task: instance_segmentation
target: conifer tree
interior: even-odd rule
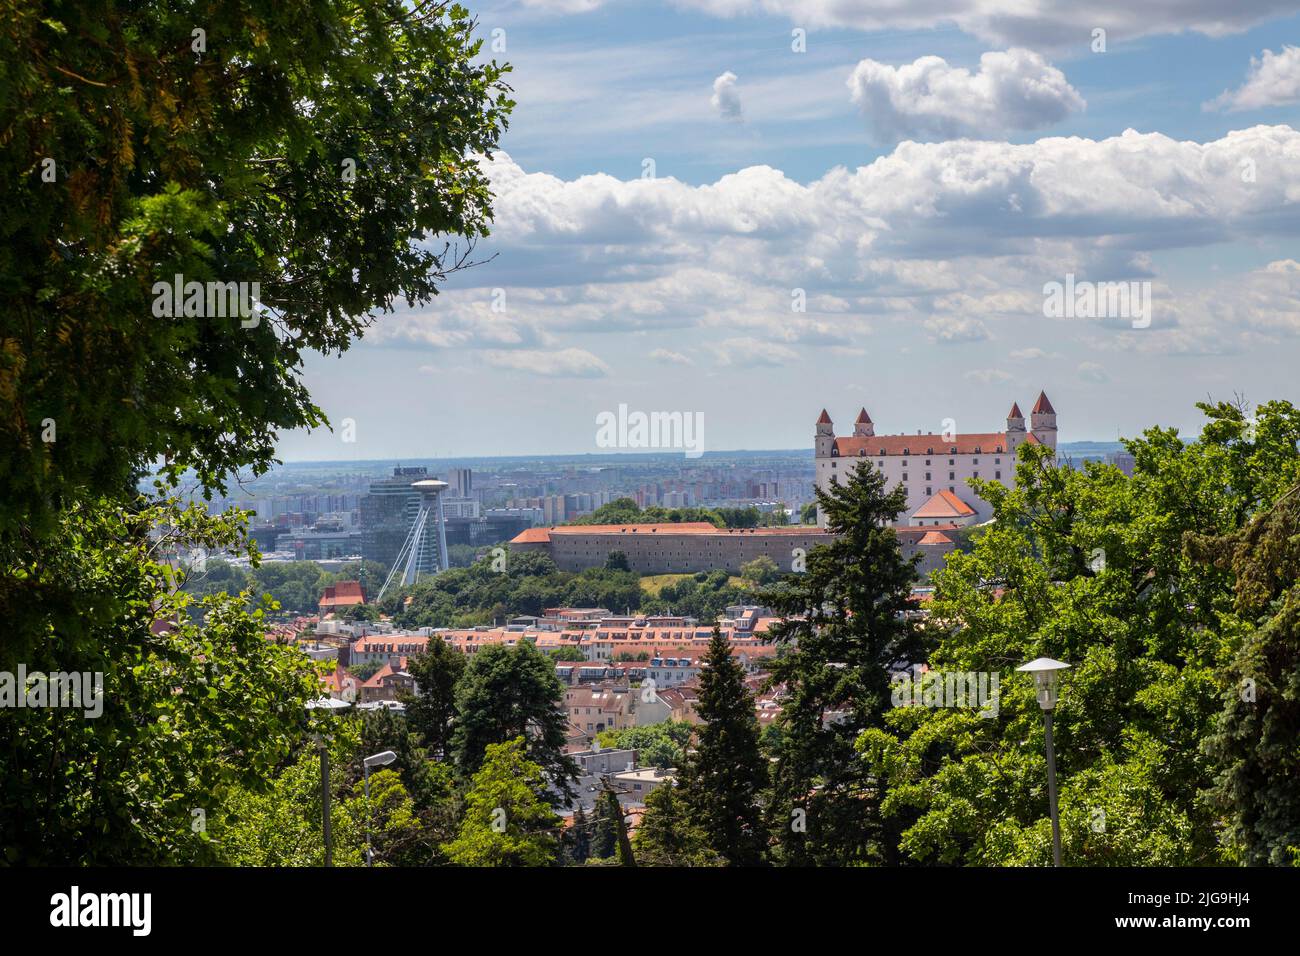
[[[704,832],[708,845],[730,865],[753,866],[765,862],[768,841],[759,801],[767,779],[767,762],[760,749],[760,733],[751,693],[745,687],[742,667],[732,656],[729,644],[716,625],[701,671],[697,711],[704,724],[698,729],[695,750],[686,763],[682,796],[690,814]]]
[[[784,863],[795,865],[891,861],[894,843],[883,833],[878,812],[880,795],[853,746],[861,731],[879,725],[890,702],[889,672],[903,663],[921,659],[921,639],[904,613],[911,608],[910,591],[916,579],[915,560],[904,559],[892,523],[905,510],[906,498],[901,485],[887,492],[885,476],[864,459],[844,482],[816,492],[818,503],[836,540],[808,553],[806,573],[794,575],[765,595],[765,602],[786,620],[774,630],[782,652],[771,665],[772,682],[785,688],[769,818]]]

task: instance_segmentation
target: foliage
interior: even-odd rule
[[[632,840],[633,851],[639,864],[647,866],[720,866],[725,862],[709,845],[706,834],[686,805],[676,785],[666,784],[655,789],[645,800],[646,809],[641,822]]]
[[[528,760],[523,736],[502,743],[488,745],[465,799],[465,814],[458,836],[444,850],[452,863],[464,866],[545,866],[555,862],[556,841],[549,831],[557,827],[559,822],[545,797],[546,777],[540,766]]]
[[[182,508],[176,502],[123,508],[103,500],[73,507],[60,515],[57,548],[43,549],[40,558],[7,554],[4,575],[22,581],[25,593],[43,596],[24,619],[42,624],[43,632],[19,657],[11,643],[0,670],[13,672],[20,660],[29,671],[102,673],[102,714],[87,720],[82,708],[27,708],[8,711],[0,724],[0,821],[8,863],[166,864],[210,862],[214,853],[205,833],[193,829],[194,808],[211,815],[231,787],[258,787],[303,739],[306,701],[319,695],[318,679],[308,660],[296,650],[266,640],[261,612],[246,613],[241,599],[216,595],[203,599],[204,626],[194,623],[192,598],[177,590],[177,576],[155,553],[171,546],[233,547],[242,529],[234,518],[211,518],[196,507]]]
[[[806,573],[790,577],[766,595],[766,602],[785,618],[772,634],[786,652],[771,663],[771,681],[786,688],[771,800],[771,821],[785,864],[839,864],[870,861],[891,862],[895,846],[878,813],[880,796],[853,745],[866,729],[880,725],[890,702],[888,670],[899,662],[920,659],[923,644],[919,634],[907,618],[916,562],[903,559],[892,523],[906,507],[901,485],[887,492],[885,477],[864,459],[842,483],[833,482],[829,491],[818,490],[818,503],[836,537],[830,545],[814,547],[808,556]]]
[[[571,779],[577,776],[577,766],[564,752],[568,722],[561,707],[564,691],[549,657],[535,649],[531,643],[523,640],[515,646],[493,645],[474,654],[457,686],[457,718],[452,738],[452,748],[459,771],[466,777],[478,772],[488,748],[519,738],[526,740],[527,757],[549,774],[564,800],[572,797]]]
[[[1044,448],[1021,447],[1014,491],[981,481],[976,491],[994,506],[997,522],[935,576],[934,618],[949,625],[928,663],[936,670],[1003,674],[998,717],[984,720],[971,710],[901,707],[861,736],[858,749],[889,791],[881,811],[900,829],[899,849],[912,861],[982,865],[1043,864],[1050,860],[1041,715],[1029,682],[1010,668],[1041,655],[1070,662],[1055,717],[1064,855],[1069,865],[1215,865],[1242,851],[1256,859],[1280,859],[1295,820],[1286,767],[1294,767],[1294,665],[1285,616],[1273,623],[1262,605],[1234,606],[1232,568],[1242,575],[1241,550],[1254,551],[1265,605],[1292,582],[1278,542],[1259,525],[1243,539],[1236,533],[1300,474],[1300,415],[1286,403],[1261,404],[1253,436],[1235,405],[1201,405],[1210,420],[1198,441],[1185,442],[1171,429],[1153,428],[1125,443],[1136,462],[1131,479],[1112,466],[1088,464],[1082,472],[1052,466]],[[1267,705],[1240,706],[1237,679],[1254,674],[1267,695]],[[1229,816],[1226,847],[1218,839],[1225,812]],[[1200,798],[1213,785],[1214,803]]]
[[[663,722],[632,727],[619,730],[606,730],[597,734],[597,740],[603,749],[634,749],[638,751],[638,761],[640,765],[667,769],[683,767],[685,751],[695,728],[689,722],[668,720]]]
[[[760,733],[752,696],[745,687],[743,670],[732,654],[727,640],[716,626],[701,671],[697,712],[703,723],[696,731],[696,743],[682,770],[682,796],[692,820],[697,822],[709,846],[732,866],[755,866],[765,861],[768,838],[763,822],[762,794],[767,784],[767,761],[759,746]]]
[[[442,640],[431,640],[425,653],[408,658],[407,670],[416,681],[417,693],[404,699],[407,724],[434,757],[441,759],[451,755],[452,728],[456,714],[456,699],[457,685],[466,668],[466,657]]]

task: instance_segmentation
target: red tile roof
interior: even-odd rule
[[[927,455],[939,456],[951,454],[1009,454],[1009,445],[1006,432],[957,434],[946,439],[942,434],[930,433],[915,435],[893,435],[869,437],[839,437],[835,439],[834,449],[840,457],[862,457],[904,455],[918,456]],[[1031,444],[1037,443],[1037,439],[1030,433],[1024,441]]]
[[[1040,390],[1040,394],[1032,409],[1032,413],[1037,414],[1043,413],[1048,414],[1056,414],[1053,407],[1044,392]]]
[[[827,413],[826,409],[823,409],[817,421],[817,424],[831,424],[831,419]]]
[[[966,517],[975,514],[975,510],[952,492],[944,489],[932,497],[917,509],[912,517],[919,518],[941,518]],[[923,538],[920,543],[930,543]]]
[[[856,423],[861,423],[870,424],[873,423],[864,407],[862,408],[856,420]]]
[[[358,581],[340,581],[333,585],[326,586],[320,599],[319,606],[324,607],[334,607],[351,606],[365,603],[364,593]]]
[[[920,540],[918,544],[925,546],[931,546],[947,544],[953,544],[952,540],[943,533],[935,531],[928,531]]]
[[[1020,419],[1024,417],[1019,408],[1017,402],[1013,402],[1013,406],[1008,414],[1008,419]]]

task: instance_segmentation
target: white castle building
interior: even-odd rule
[[[900,483],[906,492],[907,507],[899,522],[914,526],[962,526],[991,519],[993,507],[973,493],[967,481],[972,478],[992,479],[1013,488],[1017,448],[1025,443],[1046,445],[1055,450],[1057,443],[1056,412],[1042,391],[1031,411],[1029,430],[1017,403],[1013,403],[1003,432],[934,434],[930,433],[877,435],[865,408],[859,412],[852,436],[836,437],[831,417],[823,409],[815,433],[816,486],[824,491],[843,474],[849,474],[865,458],[884,473],[890,488]],[[819,509],[818,524],[825,526],[825,517]]]

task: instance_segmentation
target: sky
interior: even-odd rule
[[[1300,2],[1193,0],[674,0],[515,0],[474,5],[487,56],[510,63],[516,107],[498,153],[481,159],[495,193],[493,234],[474,253],[484,264],[451,276],[433,304],[379,316],[364,340],[342,355],[309,359],[304,380],[336,428],[281,435],[284,460],[598,453],[597,417],[620,409],[699,416],[705,451],[809,447],[822,407],[845,435],[864,406],[879,433],[1000,430],[1013,400],[1026,411],[1043,389],[1059,414],[1060,441],[1113,440],[1157,424],[1198,432],[1197,400],[1300,398]],[[1052,310],[1048,288],[1122,282],[1136,297],[1128,308]]]

